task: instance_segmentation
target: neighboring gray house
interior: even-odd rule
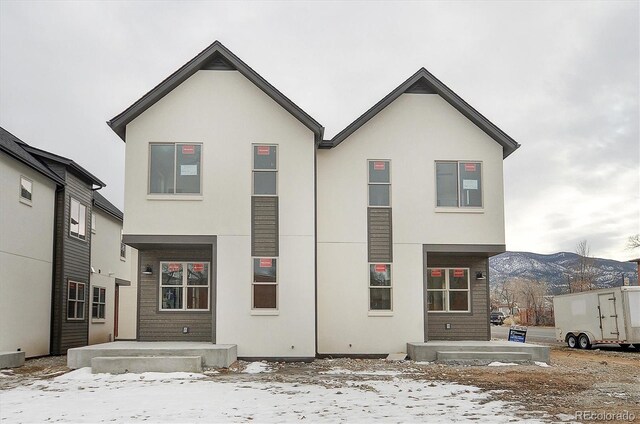
[[[94,327],[94,333],[99,334],[99,329],[109,328],[113,338],[115,317],[105,310],[115,308],[113,297],[115,272],[121,285],[128,284],[129,264],[120,265],[122,213],[95,191],[105,186],[98,178],[72,160],[28,145],[4,129],[0,127],[0,164],[2,177],[0,181],[0,285],[0,351],[24,350],[27,357],[66,353],[67,349],[89,344],[90,327]],[[96,245],[92,240],[96,222],[91,218],[101,215],[114,222],[101,228],[102,241]],[[92,278],[92,261],[105,265],[105,275],[97,271]],[[90,283],[100,279],[104,292],[98,291],[96,300]],[[114,244],[111,255],[117,264],[103,253],[103,244]],[[96,340],[107,341],[109,337],[96,336]],[[124,249],[124,257],[131,249]]]

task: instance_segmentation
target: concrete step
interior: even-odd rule
[[[4,352],[0,352],[0,369],[7,368],[15,368],[24,365],[25,361],[25,351],[14,351],[6,352],[2,351]]]
[[[92,373],[108,373],[115,374],[132,373],[155,372],[202,372],[202,357],[198,356],[122,356],[118,357],[95,357],[91,359],[91,365]]]
[[[531,353],[510,351],[505,352],[495,351],[437,351],[437,361],[459,361],[476,360],[489,361],[512,362],[523,362],[532,360],[532,356]]]

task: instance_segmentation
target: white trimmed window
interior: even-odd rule
[[[392,283],[391,264],[379,264],[369,264],[369,311],[392,311]]]
[[[96,232],[96,215],[95,213],[91,213],[91,230],[92,234],[95,234]]]
[[[278,176],[277,155],[277,146],[273,145],[253,145],[252,176],[252,195],[257,196],[277,196],[277,180]]]
[[[470,295],[469,291],[470,285],[468,268],[427,268],[427,310],[430,312],[470,312]]]
[[[84,316],[86,293],[86,284],[69,280],[68,285],[67,310],[67,318],[70,320],[83,320]]]
[[[106,289],[101,287],[93,287],[92,308],[92,319],[105,319],[106,303]]]
[[[275,310],[278,308],[277,295],[278,289],[277,262],[277,258],[252,258],[252,267],[252,309],[268,309]]]
[[[201,171],[202,143],[150,143],[149,176],[148,194],[201,194]]]
[[[473,161],[466,162],[458,161],[442,161],[436,163],[436,206],[440,207],[483,208],[482,178],[482,163]]]
[[[373,207],[390,207],[391,196],[390,167],[390,160],[368,160],[368,206]]]
[[[23,176],[20,176],[20,202],[30,205],[32,204],[32,197],[33,181]]]
[[[159,308],[163,311],[205,311],[209,310],[210,276],[209,270],[211,265],[207,262],[161,262],[160,291]]]
[[[77,238],[81,240],[86,240],[86,206],[74,198],[70,198],[70,215],[69,230],[70,236]]]

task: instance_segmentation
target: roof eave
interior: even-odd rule
[[[122,112],[106,123],[122,140],[126,142],[126,125],[199,70],[201,66],[213,56],[216,52],[221,54],[227,60],[242,74],[314,133],[317,145],[322,139],[324,128],[314,119],[229,50],[219,41],[216,41],[209,46],[143,96]]]

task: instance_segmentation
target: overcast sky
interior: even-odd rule
[[[507,249],[539,252],[574,251],[578,241],[588,239],[593,256],[624,260],[640,256],[640,251],[624,250],[628,236],[640,232],[639,51],[639,2],[338,2],[99,2],[19,2],[0,0],[0,125],[31,145],[72,158],[108,184],[102,193],[119,207],[123,207],[124,143],[104,124],[217,39],[327,128],[324,136],[329,139],[421,67],[427,69],[523,146],[505,161],[505,185]]]

